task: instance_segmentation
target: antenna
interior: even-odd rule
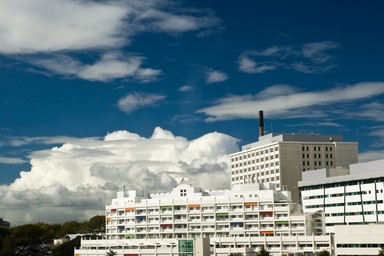
[[[263,136],[264,134],[264,123],[263,112],[261,109],[259,112],[259,137]]]

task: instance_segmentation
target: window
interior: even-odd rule
[[[181,189],[180,192],[180,196],[187,196],[187,194],[186,189]]]

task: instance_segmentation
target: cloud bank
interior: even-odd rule
[[[153,94],[148,94],[133,92],[135,93],[132,93],[128,94],[120,99],[119,98],[118,105],[119,109],[124,112],[129,113],[130,113],[140,108],[152,106],[156,105],[156,103],[166,98],[167,97],[163,95]]]
[[[229,120],[243,118],[258,118],[258,110],[263,110],[267,112],[269,116],[277,118],[306,117],[311,117],[325,115],[317,107],[322,106],[322,111],[324,111],[324,106],[334,106],[340,103],[345,103],[374,97],[384,94],[384,82],[363,82],[357,84],[320,91],[316,91],[310,92],[306,91],[302,91],[298,88],[286,85],[278,85],[270,87],[262,91],[255,95],[233,95],[220,99],[212,106],[199,110],[198,113],[203,113],[208,116],[206,121],[212,121]]]
[[[286,69],[294,70],[303,73],[321,73],[329,71],[335,67],[334,63],[335,59],[329,52],[336,49],[340,46],[337,43],[329,41],[322,41],[320,42],[315,42],[304,44],[300,46],[275,46],[260,50],[251,50],[241,53],[238,59],[238,67],[239,71],[250,74],[258,74],[273,70]]]
[[[131,57],[127,56],[112,56],[111,52],[122,51],[124,47],[128,47],[139,33],[157,33],[178,34],[190,31],[197,31],[201,34],[206,34],[217,25],[220,21],[207,10],[201,10],[178,5],[174,1],[162,0],[151,0],[135,1],[115,0],[99,1],[89,0],[85,1],[69,0],[32,0],[28,1],[18,0],[2,0],[0,11],[0,53],[56,74],[88,80],[104,82],[127,77],[136,79],[140,81],[150,81],[154,79],[160,74],[161,70],[141,67],[144,56]],[[92,54],[100,56],[98,61],[92,63],[93,56],[89,58]]]
[[[182,177],[192,184],[208,188],[224,188],[229,186],[229,161],[228,154],[239,150],[237,143],[237,139],[220,133],[210,133],[194,140],[176,136],[170,132],[157,127],[150,138],[145,138],[127,131],[117,131],[110,133],[101,139],[95,138],[73,140],[53,149],[34,152],[30,157],[31,170],[21,172],[20,177],[8,186],[0,186],[0,196],[2,200],[0,211],[3,217],[14,225],[37,221],[54,222],[77,219],[86,219],[95,214],[103,214],[104,206],[115,194],[119,185],[126,184],[128,189],[144,189],[150,192],[167,191],[177,184]]]

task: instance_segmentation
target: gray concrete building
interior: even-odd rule
[[[358,142],[343,142],[341,136],[337,135],[301,134],[279,134],[271,133],[259,137],[259,141],[242,146],[241,151],[230,155],[231,167],[231,185],[251,183],[274,183],[277,189],[291,191],[293,201],[299,203],[299,198],[298,181],[302,180],[302,173],[311,170],[325,168],[345,167],[358,162]]]

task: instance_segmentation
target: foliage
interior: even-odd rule
[[[384,247],[381,247],[381,248],[378,253],[378,256],[384,256]]]
[[[110,249],[107,253],[106,255],[109,256],[114,256],[118,254]]]
[[[330,256],[331,255],[329,251],[325,250],[323,250],[323,251],[315,253],[316,256]]]
[[[74,253],[74,247],[79,248],[81,241],[81,237],[79,236],[74,239],[68,242],[62,244],[52,249],[52,256],[62,256],[73,255]]]
[[[0,227],[0,256],[14,255],[15,249],[22,247],[35,248],[43,244],[52,244],[54,239],[63,237],[68,234],[83,234],[95,232],[99,232],[104,229],[105,223],[105,216],[94,216],[88,221],[82,222],[70,221],[60,224],[48,224],[44,223],[28,224],[13,227],[5,229]],[[53,250],[53,255],[59,256],[64,255],[73,255],[73,248],[80,245],[80,241],[71,241]],[[78,242],[78,245],[75,244]]]
[[[255,254],[258,256],[270,256],[270,254],[267,250],[266,251],[264,247],[260,247],[262,248],[259,250],[260,251]]]
[[[5,228],[0,228],[0,253],[3,247],[3,241],[8,235],[9,237],[10,232],[9,229]]]

